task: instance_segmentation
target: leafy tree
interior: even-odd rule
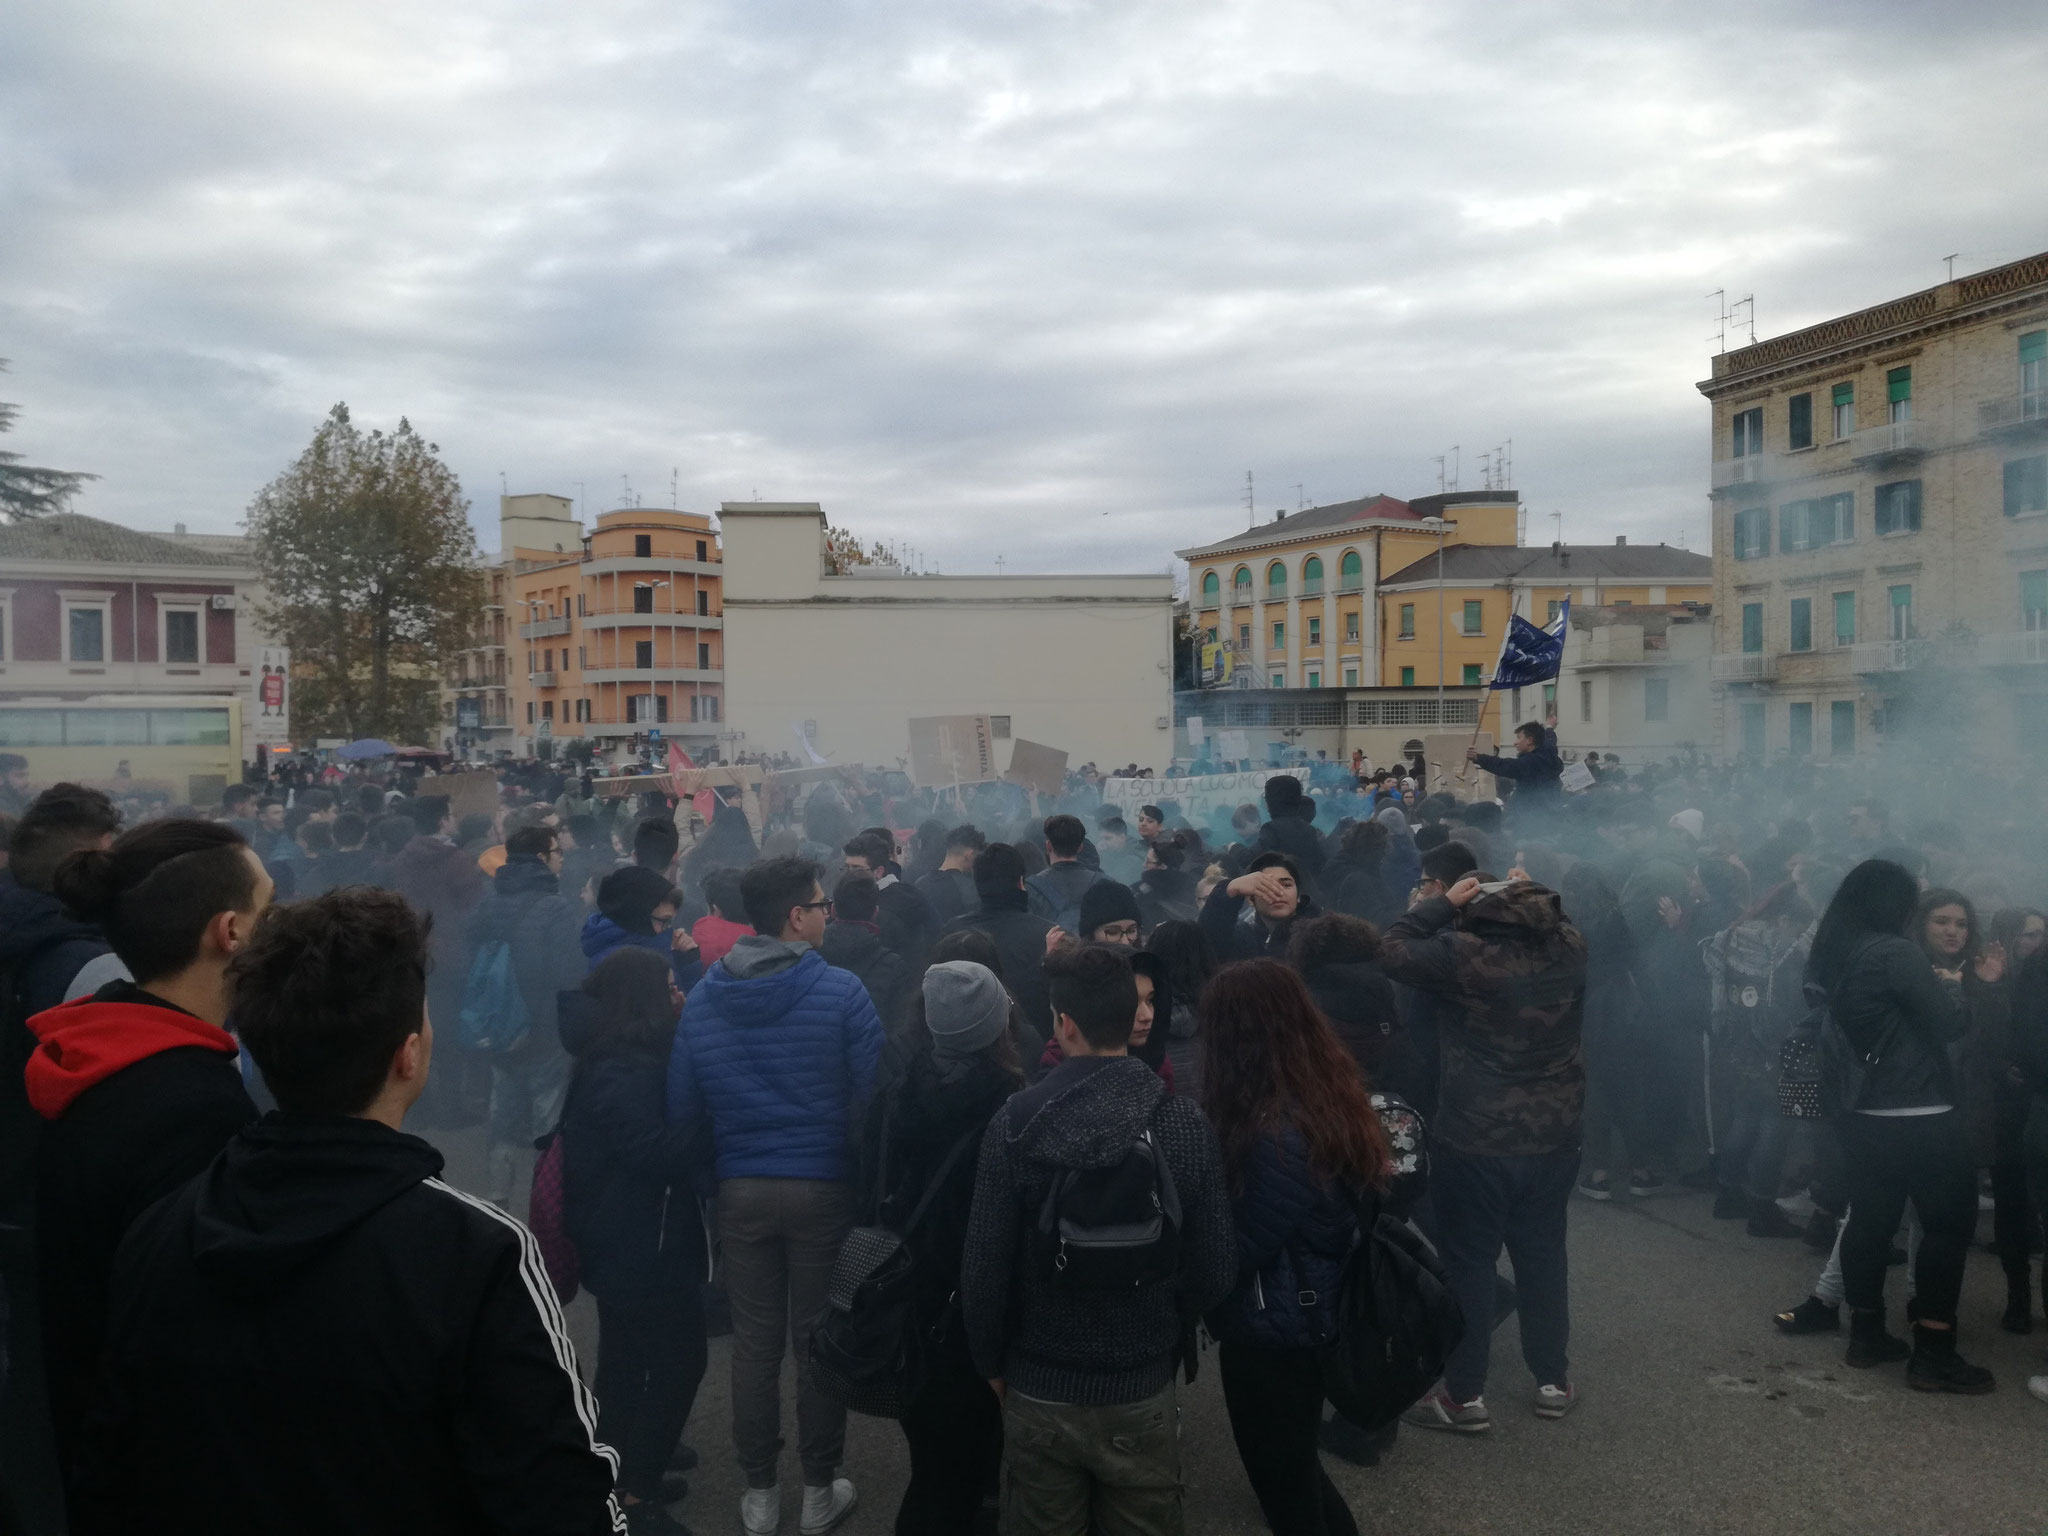
[[[877,540],[864,549],[858,536],[848,530],[828,526],[825,533],[827,554],[834,574],[842,575],[855,566],[890,565],[895,563],[894,556]]]
[[[87,473],[56,470],[24,464],[20,454],[0,450],[0,523],[31,519],[62,510],[84,483],[98,476]],[[11,430],[20,410],[15,404],[0,401],[0,435]],[[0,359],[0,373],[7,369],[6,359]]]
[[[380,736],[400,742],[430,739],[437,729],[442,654],[462,648],[480,617],[485,588],[465,499],[455,476],[404,418],[391,434],[357,429],[345,404],[336,404],[296,462],[257,494],[246,519],[267,593],[258,618],[293,654],[295,719],[309,735]]]

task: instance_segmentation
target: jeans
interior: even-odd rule
[[[596,1386],[600,1414],[597,1434],[619,1452],[618,1489],[639,1499],[658,1502],[662,1476],[682,1434],[707,1366],[707,1348],[699,1285],[693,1283],[677,1290],[597,1299],[600,1326]]]
[[[972,1530],[985,1501],[999,1490],[1003,1443],[1002,1407],[987,1383],[965,1360],[948,1357],[934,1366],[934,1376],[918,1399],[907,1407],[901,1422],[910,1457],[910,1477],[894,1525],[895,1536],[962,1536]]]
[[[1718,1177],[1723,1188],[1745,1192],[1758,1201],[1776,1200],[1792,1124],[1781,1112],[1773,1080],[1729,1071],[1717,1080],[1716,1092],[1722,1096],[1716,1110],[1724,1115],[1719,1141]]]
[[[1845,1220],[1838,1223],[1834,1245],[1812,1293],[1815,1297],[1831,1305],[1839,1306],[1845,1298],[1842,1261],[1842,1240],[1846,1225]],[[1907,1231],[1906,1295],[1909,1302],[1916,1298],[1917,1277],[1916,1273],[1917,1257],[1924,1234],[1917,1210],[1909,1200],[1905,1212]]]
[[[1048,1403],[1010,1392],[1004,1400],[1004,1454],[1001,1536],[1179,1536],[1184,1529],[1176,1387],[1171,1381],[1160,1393],[1135,1403],[1099,1406]]]
[[[554,1128],[559,1121],[572,1064],[565,1052],[555,1049],[537,1055],[499,1054],[490,1058],[490,1097],[487,1133],[487,1199],[509,1208],[522,1167],[522,1158],[531,1158],[534,1141]]]
[[[815,1487],[831,1483],[843,1458],[846,1410],[812,1382],[808,1358],[811,1335],[825,1309],[831,1271],[851,1222],[851,1195],[843,1182],[742,1177],[721,1182],[718,1194],[718,1217],[733,1326],[731,1373],[734,1444],[749,1488],[776,1487],[782,1446],[780,1381],[785,1338],[796,1361],[798,1449],[804,1484]]]
[[[1313,1349],[1273,1350],[1226,1341],[1219,1346],[1219,1368],[1223,1393],[1236,1446],[1268,1526],[1275,1536],[1357,1536],[1358,1526],[1342,1496],[1320,1463],[1319,1448],[1324,1391],[1319,1352]]]
[[[1497,1260],[1505,1245],[1514,1271],[1523,1357],[1540,1385],[1565,1385],[1568,1381],[1569,1298],[1566,1240],[1567,1209],[1581,1160],[1579,1147],[1526,1156],[1472,1156],[1440,1143],[1432,1152],[1431,1181],[1441,1259],[1468,1326],[1446,1365],[1444,1384],[1454,1398],[1464,1403],[1484,1394],[1492,1331],[1480,1321],[1494,1317]]]
[[[1961,1112],[1953,1109],[1934,1114],[1896,1117],[1851,1113],[1836,1122],[1847,1159],[1850,1205],[1841,1240],[1844,1298],[1853,1310],[1883,1309],[1885,1272],[1894,1233],[1909,1198],[1919,1213],[1923,1234],[1914,1268],[1919,1316],[1927,1320],[1954,1324],[1967,1252],[1977,1219],[1977,1188],[1973,1160]]]

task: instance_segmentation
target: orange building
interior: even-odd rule
[[[637,508],[602,513],[576,554],[515,547],[512,605],[525,662],[524,685],[514,689],[513,710],[519,750],[534,751],[542,739],[594,738],[602,746],[657,731],[663,739],[681,739],[689,750],[709,747],[723,727],[722,556],[710,517],[676,510]]]

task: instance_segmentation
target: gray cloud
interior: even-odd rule
[[[1966,271],[2048,245],[2026,194],[2047,109],[2030,87],[2044,48],[2028,7],[1845,3],[1783,8],[1570,4],[925,4],[260,5],[243,0],[179,9],[105,1],[15,9],[0,34],[0,343],[34,457],[103,473],[81,507],[131,523],[227,527],[338,398],[369,422],[409,415],[461,473],[486,531],[499,479],[615,505],[622,475],[658,503],[675,466],[686,507],[751,496],[822,499],[838,521],[915,544],[946,568],[1160,568],[1170,550],[1238,527],[1244,469],[1258,473],[1261,506],[1435,489],[1434,455],[1462,443],[1467,486],[1479,451],[1510,436],[1536,539],[1559,510],[1568,537],[1703,538],[1710,288],[1755,293],[1766,334],[1933,282],[1951,249]]]

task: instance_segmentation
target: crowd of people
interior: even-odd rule
[[[826,1368],[862,1254],[902,1252],[912,1333],[897,1417],[911,1472],[892,1523],[899,1536],[1181,1531],[1180,1392],[1212,1362],[1244,1471],[1272,1531],[1299,1536],[1359,1529],[1322,1456],[1375,1465],[1410,1428],[1484,1434],[1494,1327],[1513,1314],[1539,1420],[1573,1412],[1568,1205],[1702,1190],[1755,1241],[1815,1249],[1813,1292],[1758,1328],[1846,1333],[1848,1366],[1902,1365],[1910,1388],[1974,1396],[1996,1384],[1967,1354],[1959,1298],[1982,1207],[2008,1287],[2001,1327],[2030,1332],[2048,1298],[2036,1268],[2048,1206],[2048,983],[2040,821],[2016,796],[1930,813],[1801,765],[1589,762],[1591,785],[1567,795],[1550,733],[1534,724],[1457,776],[1407,763],[1271,773],[1257,803],[1177,803],[1172,776],[1129,818],[1091,770],[1047,800],[1011,783],[936,790],[817,774],[744,803],[633,793],[539,761],[501,768],[495,809],[464,815],[411,779],[298,765],[228,792],[218,810],[123,807],[95,788],[10,784],[0,908],[9,1371],[37,1373],[72,1531],[684,1531],[693,1418],[713,1336],[730,1331],[730,1427],[750,1536],[783,1528],[784,1362],[794,1357],[798,1530],[822,1536],[859,1506],[843,1374]],[[1466,1322],[1435,1383],[1389,1424],[1354,1424],[1325,1402],[1338,1295],[1369,1234],[1388,1219],[1416,1234]],[[562,1314],[577,1289],[596,1299],[598,1356],[586,1381]],[[1904,1230],[1907,1337],[1892,1331],[1885,1284]]]

